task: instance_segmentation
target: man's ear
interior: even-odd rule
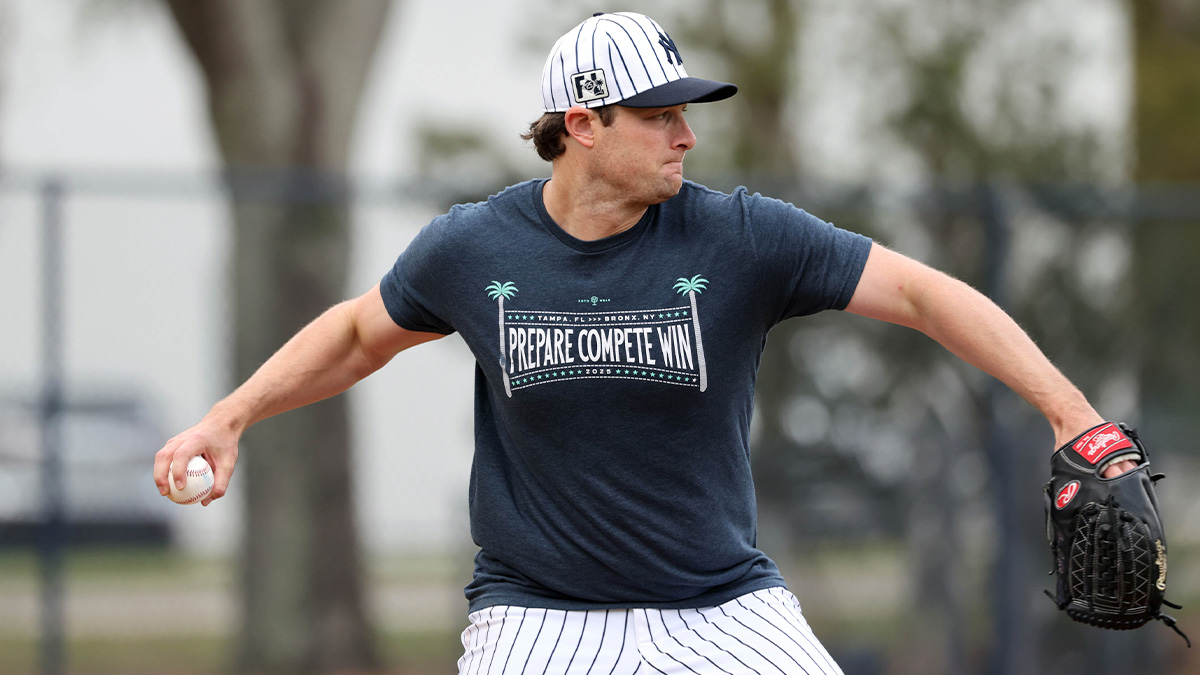
[[[564,113],[564,124],[567,135],[586,148],[594,147],[595,137],[594,128],[600,121],[596,112],[579,106],[573,106]]]

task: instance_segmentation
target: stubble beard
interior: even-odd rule
[[[618,191],[622,191],[637,202],[648,205],[660,204],[677,195],[681,190],[683,181],[682,164],[678,165],[678,170],[667,174],[666,164],[659,164],[656,172],[637,175],[638,162],[634,161],[627,162],[618,160],[609,164],[603,172],[618,179],[609,184]]]
[[[651,204],[656,204],[664,202],[677,195],[681,191],[683,180],[682,171],[666,176],[660,175],[647,186],[647,196],[653,200],[647,202]],[[654,192],[651,198],[651,192]]]

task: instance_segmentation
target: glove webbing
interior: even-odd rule
[[[1069,586],[1072,601],[1062,604],[1047,590],[1045,594],[1077,621],[1107,629],[1124,630],[1137,628],[1152,620],[1161,621],[1181,636],[1190,648],[1190,640],[1178,627],[1175,618],[1160,611],[1150,614],[1148,610],[1150,591],[1154,570],[1155,552],[1150,549],[1151,536],[1147,526],[1119,507],[1114,496],[1110,495],[1105,502],[1088,504],[1078,513],[1074,540],[1071,545]],[[1182,607],[1164,599],[1162,603],[1177,609]],[[1051,549],[1059,548],[1055,540]]]
[[[1115,623],[1131,628],[1142,625],[1148,621],[1149,587],[1154,570],[1153,552],[1149,548],[1150,530],[1142,523],[1136,522],[1132,515],[1118,507],[1111,495],[1106,502],[1086,505],[1077,516],[1076,536],[1071,553],[1071,596],[1097,614],[1112,616]],[[1147,613],[1143,618],[1137,615]]]

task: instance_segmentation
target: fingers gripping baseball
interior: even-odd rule
[[[210,460],[214,471],[214,487],[208,498],[203,501],[202,505],[206,506],[214,500],[225,495],[237,460],[238,448],[236,443],[218,457]]]
[[[201,496],[199,503],[206,506],[225,494],[237,459],[238,449],[236,438],[225,438],[204,428],[203,422],[171,439],[156,453],[154,467],[154,480],[161,494],[176,499],[179,493],[188,488],[189,475],[197,466],[191,461],[197,457],[203,458],[212,471],[212,488]]]

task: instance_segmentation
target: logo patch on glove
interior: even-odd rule
[[[1156,552],[1156,563],[1159,569],[1160,573],[1155,585],[1159,591],[1165,591],[1167,570],[1166,556],[1166,552],[1161,540],[1155,540]]]
[[[1096,428],[1076,441],[1072,447],[1084,460],[1093,465],[1099,464],[1106,457],[1118,451],[1133,448],[1133,442],[1114,424],[1110,423]]]
[[[1074,498],[1078,493],[1080,489],[1080,482],[1077,480],[1073,480],[1062,487],[1056,496],[1055,503],[1057,509],[1061,509],[1067,506]]]

